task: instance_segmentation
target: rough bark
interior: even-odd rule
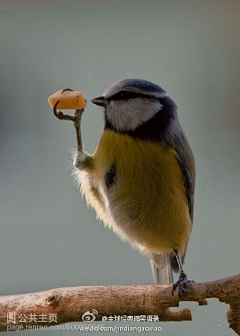
[[[191,313],[189,309],[183,309],[177,312],[172,312],[170,307],[178,307],[180,301],[196,301],[201,305],[207,305],[207,298],[218,298],[220,302],[224,302],[230,305],[227,314],[227,319],[230,327],[240,336],[240,274],[235,276],[210,282],[200,283],[196,283],[187,285],[187,292],[183,297],[179,298],[176,291],[172,296],[172,284],[160,284],[154,285],[150,284],[118,286],[82,286],[70,288],[62,288],[33,293],[3,296],[0,297],[0,331],[6,331],[8,326],[7,319],[8,314],[12,312],[18,316],[23,315],[28,316],[31,314],[43,314],[47,315],[52,314],[57,314],[57,322],[27,322],[28,325],[53,325],[77,321],[82,322],[82,316],[86,311],[97,310],[96,321],[101,321],[103,316],[126,315],[136,316],[143,315],[158,315],[160,321],[182,321],[191,320]],[[26,322],[21,322],[17,320],[14,325],[21,325],[26,326]]]

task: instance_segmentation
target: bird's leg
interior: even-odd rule
[[[84,169],[92,166],[92,158],[89,154],[84,153],[82,145],[81,126],[81,120],[84,109],[79,110],[79,109],[75,110],[75,114],[73,115],[69,115],[65,114],[61,111],[57,111],[57,107],[60,101],[57,101],[53,108],[53,112],[56,117],[61,120],[69,120],[73,122],[75,129],[76,133],[77,145],[77,152],[74,158],[74,166],[79,169]],[[67,90],[70,91],[74,91],[70,89],[66,89],[61,92],[63,92]]]
[[[183,268],[183,266],[181,258],[177,250],[174,250],[178,264],[180,272],[179,279],[176,283],[173,284],[172,294],[178,288],[179,288],[178,292],[178,296],[181,297],[186,290],[186,284],[190,283],[194,283],[194,280],[189,280]]]

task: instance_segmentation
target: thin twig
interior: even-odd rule
[[[69,115],[65,114],[61,111],[57,111],[57,107],[60,102],[60,100],[58,100],[55,104],[53,108],[53,112],[56,117],[57,118],[61,120],[69,120],[73,122],[76,131],[76,135],[78,151],[81,151],[82,153],[82,146],[81,127],[81,120],[84,109],[78,110],[80,109],[75,110],[75,114],[73,115]],[[74,91],[70,89],[66,89],[61,92],[68,91]]]

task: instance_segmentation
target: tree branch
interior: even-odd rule
[[[35,293],[16,295],[0,296],[0,331],[4,331],[9,330],[9,325],[26,327],[26,325],[53,325],[71,322],[82,321],[82,315],[88,311],[96,310],[96,320],[102,320],[102,316],[127,315],[135,316],[144,315],[158,315],[160,321],[182,321],[191,320],[191,311],[188,309],[183,309],[177,312],[172,312],[170,308],[179,306],[179,301],[196,301],[201,305],[207,305],[207,298],[218,298],[220,302],[224,302],[230,305],[229,309],[226,315],[230,327],[240,336],[240,274],[235,276],[211,282],[199,283],[191,284],[187,285],[187,294],[180,298],[176,294],[172,295],[172,284],[160,284],[154,285],[150,284],[140,285],[114,286],[83,286],[79,287],[54,289]],[[34,321],[34,316],[49,316],[53,314],[57,314],[57,321],[53,322],[45,321]],[[26,317],[32,316],[32,321],[23,321],[19,318],[21,315]],[[15,318],[14,324],[7,320]]]

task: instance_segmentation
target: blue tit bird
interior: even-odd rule
[[[75,176],[88,205],[94,208],[98,218],[102,220],[105,226],[111,229],[122,239],[127,241],[150,259],[155,282],[173,282],[172,270],[176,272],[180,272],[179,279],[173,286],[174,291],[178,286],[178,293],[180,297],[186,289],[186,283],[193,281],[188,279],[183,267],[186,250],[192,228],[193,216],[195,173],[194,157],[178,118],[177,108],[175,104],[161,87],[149,81],[138,79],[126,79],[112,84],[103,95],[93,99],[92,103],[99,106],[103,109],[105,122],[104,130],[95,153],[91,155],[79,148],[74,158]]]

